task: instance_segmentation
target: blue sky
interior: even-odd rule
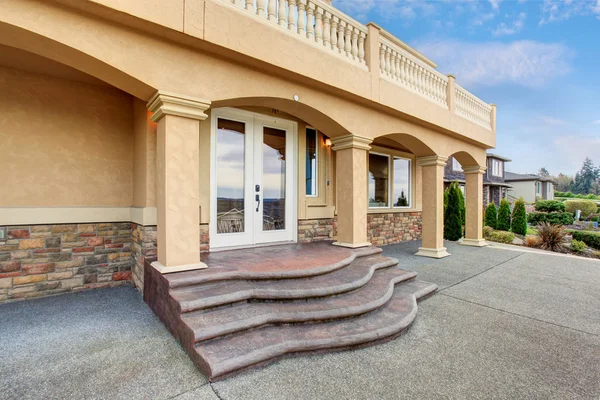
[[[513,159],[507,166],[507,170],[522,173],[536,173],[543,165],[553,174],[564,173],[573,174],[580,168],[585,156],[590,156],[596,165],[600,164],[600,0],[440,0],[436,1],[414,0],[334,0],[334,5],[361,22],[373,21],[415,48],[437,63],[439,72],[455,74],[458,83],[488,103],[494,103],[498,105],[497,146],[494,152]]]

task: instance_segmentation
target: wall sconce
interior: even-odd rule
[[[331,139],[327,138],[326,140],[325,138],[325,144],[327,147],[331,147],[332,145]]]

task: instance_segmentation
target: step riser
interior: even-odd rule
[[[390,259],[383,262],[372,265],[367,272],[362,278],[355,281],[330,287],[319,288],[300,290],[294,292],[286,291],[275,291],[263,288],[234,292],[223,296],[218,296],[192,301],[182,301],[179,303],[180,307],[180,313],[186,313],[251,299],[264,300],[288,300],[323,297],[344,293],[364,286],[371,278],[376,270],[379,269],[392,267],[398,264],[398,260]]]
[[[372,302],[356,306],[330,310],[311,312],[281,313],[275,313],[262,315],[250,319],[240,320],[233,323],[222,324],[211,329],[196,331],[195,338],[197,343],[218,337],[235,333],[271,324],[288,324],[314,322],[338,319],[349,318],[372,311],[380,307],[390,299],[397,284],[415,279],[416,274],[407,274],[390,280],[386,292],[382,294],[382,297]]]
[[[233,374],[237,374],[247,369],[269,364],[280,358],[292,355],[328,351],[344,350],[376,344],[385,339],[390,340],[404,332],[413,322],[417,313],[417,297],[413,295],[411,311],[400,320],[391,325],[383,326],[379,329],[347,338],[330,338],[313,341],[308,345],[304,342],[287,342],[265,349],[261,349],[246,355],[242,359],[232,358],[220,363],[210,363],[209,377],[211,381],[223,379]],[[202,348],[196,346],[196,350],[204,359],[211,359],[202,353]],[[431,290],[421,292],[422,295],[428,294]]]

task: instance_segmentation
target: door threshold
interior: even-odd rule
[[[273,242],[257,244],[249,245],[231,246],[214,248],[210,248],[208,252],[217,252],[233,250],[249,249],[274,246],[290,244],[297,244],[297,241],[279,241],[277,242]]]

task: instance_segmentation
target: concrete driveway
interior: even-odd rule
[[[472,248],[448,244],[452,257],[436,260],[414,257],[418,242],[386,246],[384,254],[399,258],[402,268],[417,271],[420,279],[438,283],[441,292],[421,303],[417,320],[406,334],[386,344],[360,350],[290,359],[211,385],[196,369],[176,342],[145,305],[136,291],[128,287],[91,291],[23,302],[0,305],[0,398],[14,399],[45,398],[167,399],[345,399],[600,399],[600,262],[491,248]]]

